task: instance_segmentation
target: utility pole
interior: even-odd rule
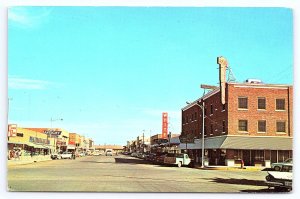
[[[143,130],[143,148],[142,146],[143,150],[143,154],[144,152],[144,134],[145,130]]]
[[[201,168],[204,168],[204,148],[205,150],[204,145],[204,136],[205,138],[204,134],[205,128],[204,129],[205,121],[205,114],[204,116],[205,110],[204,112],[205,108],[205,103],[203,99],[202,108],[202,153]]]

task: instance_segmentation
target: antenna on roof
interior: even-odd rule
[[[229,65],[227,70],[229,71],[228,74],[227,82],[236,82],[236,79],[230,66]]]

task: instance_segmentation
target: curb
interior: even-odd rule
[[[260,171],[264,169],[265,168],[258,168],[252,167],[254,168],[248,168],[244,167],[243,169],[239,167],[205,167],[203,168],[199,167],[195,167],[196,169],[205,170],[226,170],[233,171],[231,170],[240,171]]]

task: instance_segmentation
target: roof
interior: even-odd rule
[[[229,85],[233,85],[236,87],[254,88],[273,88],[284,89],[288,89],[289,87],[293,87],[292,85],[284,84],[273,84],[255,83],[245,83],[247,82],[241,83],[231,82],[227,82],[225,83]],[[218,87],[216,87],[216,89],[211,90],[207,93],[201,97],[182,108],[182,111],[184,111],[192,107],[197,104],[198,101],[201,101],[206,99],[216,94],[220,91],[220,88]]]
[[[274,137],[268,136],[270,137],[258,136],[219,136],[217,137],[205,138],[205,144],[204,142],[205,149],[235,149],[258,150],[292,150],[293,148],[293,138],[291,137]],[[199,140],[201,141],[194,143],[188,143],[187,146],[184,142],[180,144],[180,148],[185,149],[185,148],[190,149],[201,149],[202,147],[202,142],[200,138]]]

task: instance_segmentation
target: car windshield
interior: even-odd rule
[[[293,162],[292,159],[289,159],[285,160],[285,163],[292,163]]]
[[[280,171],[285,172],[292,172],[292,166],[283,165],[282,170]]]

